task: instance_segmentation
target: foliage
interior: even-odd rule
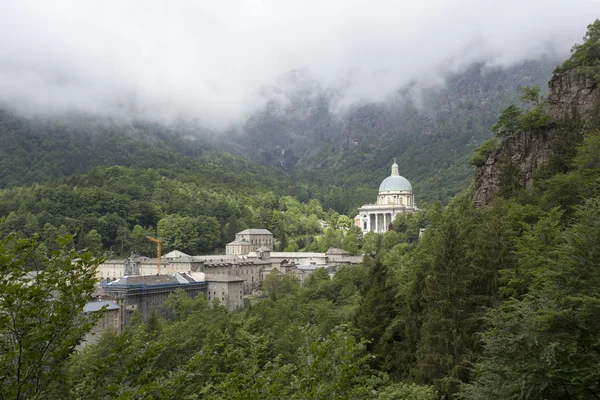
[[[541,399],[550,397],[558,399],[599,397],[600,393],[597,364],[600,357],[598,349],[598,339],[594,334],[600,327],[597,315],[600,310],[600,302],[597,297],[597,288],[600,283],[599,265],[600,261],[600,202],[596,199],[587,202],[578,210],[576,222],[563,232],[558,240],[550,242],[549,256],[537,262],[537,268],[528,270],[535,284],[531,285],[528,294],[521,298],[513,298],[489,314],[490,329],[484,333],[483,338],[486,348],[485,357],[476,365],[477,382],[465,388],[466,398],[518,398]]]
[[[495,136],[503,138],[509,137],[513,135],[518,132],[521,127],[521,118],[523,113],[518,107],[513,104],[504,109],[498,118],[498,120],[491,128],[491,129]]]
[[[540,104],[523,114],[520,119],[519,126],[520,130],[533,130],[545,128],[549,126],[553,123],[553,118],[544,111],[543,104]]]
[[[413,384],[399,383],[388,386],[378,394],[377,400],[395,400],[399,399],[406,400],[434,400],[438,398],[432,387],[428,386]]]
[[[168,320],[155,315],[144,322],[137,318],[118,335],[107,331],[98,343],[89,345],[66,360],[84,326],[77,321],[40,372],[48,392],[37,396],[98,399],[115,398],[347,399],[436,398],[499,399],[596,398],[600,396],[599,350],[600,222],[600,123],[595,116],[570,115],[555,123],[546,118],[537,87],[528,87],[521,98],[530,108],[526,113],[515,107],[502,114],[495,128],[503,138],[524,129],[545,129],[551,123],[555,134],[547,167],[536,171],[533,188],[521,188],[521,170],[511,159],[519,154],[504,154],[498,180],[502,194],[482,210],[473,208],[470,190],[455,197],[445,209],[436,201],[427,210],[397,216],[391,232],[362,234],[352,225],[350,205],[371,194],[364,190],[346,191],[332,184],[315,169],[316,186],[310,180],[281,178],[233,158],[213,154],[194,160],[172,156],[173,168],[102,167],[89,170],[86,174],[27,188],[12,188],[0,191],[0,214],[7,216],[0,229],[3,234],[16,233],[3,241],[2,266],[23,277],[30,265],[44,265],[51,272],[54,254],[65,254],[52,239],[66,231],[79,232],[70,245],[98,250],[99,235],[103,249],[154,251],[144,237],[157,231],[168,246],[208,252],[228,241],[240,227],[264,226],[274,231],[282,248],[325,251],[330,245],[364,253],[363,265],[340,267],[332,278],[325,269],[317,269],[301,286],[293,277],[274,271],[262,282],[266,296],[249,299],[246,309],[230,312],[217,303],[210,305],[203,296],[192,299],[177,291],[167,299]],[[353,164],[338,182],[345,183],[361,175],[355,171],[375,165],[367,143],[358,151],[349,150],[330,171]],[[13,336],[3,335],[1,360],[5,363],[0,390],[13,389],[15,350],[4,343]],[[3,298],[27,299],[28,294],[50,294],[4,278]],[[414,150],[428,140],[393,132],[382,133]],[[56,315],[53,302],[41,302],[41,307],[26,312],[41,312],[49,327]],[[431,137],[456,128],[461,125],[440,117]],[[53,290],[53,295],[74,290],[71,282]],[[37,232],[42,236],[39,245],[22,238]],[[482,156],[498,144],[487,142],[479,151]],[[472,129],[488,128],[492,120],[474,123]],[[594,34],[590,30],[585,47],[593,50]],[[31,323],[25,333],[46,331]],[[60,261],[61,271],[78,265]],[[443,146],[429,156],[434,158],[448,149]],[[378,156],[390,156],[395,149],[390,147]],[[460,138],[475,138],[472,131]],[[318,162],[335,162],[328,156]],[[322,220],[330,227],[322,232]],[[14,252],[22,244],[26,252]]]
[[[40,245],[35,239],[17,239],[13,234],[0,238],[0,399],[25,399],[63,397],[56,391],[59,384],[64,378],[64,363],[96,321],[96,317],[83,314],[83,308],[92,292],[95,281],[95,265],[101,260],[93,258],[92,253],[78,253],[69,249],[70,237],[59,237],[59,247],[48,255],[39,255]]]
[[[530,105],[539,106],[542,101],[542,97],[540,93],[540,87],[536,85],[526,86],[523,88],[520,100],[526,104]]]
[[[280,276],[278,269],[273,269],[269,275],[265,279],[263,283],[263,289],[269,296],[274,301],[282,298],[288,295],[294,294],[299,288],[299,282],[294,277],[287,275]]]
[[[482,143],[479,147],[475,150],[473,155],[469,161],[470,164],[476,167],[480,167],[483,166],[488,157],[491,153],[499,148],[500,142],[495,138],[491,138]]]
[[[598,68],[600,65],[600,19],[596,19],[592,24],[588,25],[586,33],[581,44],[575,44],[571,49],[571,57],[560,66],[555,69],[554,74],[562,74],[575,68],[582,68],[596,75],[595,79],[598,79]]]

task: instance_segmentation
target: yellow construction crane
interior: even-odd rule
[[[153,242],[157,244],[157,275],[161,274],[160,273],[160,270],[162,242],[160,239],[157,239],[150,236],[146,236],[146,238]]]

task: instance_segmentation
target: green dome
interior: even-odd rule
[[[401,176],[397,175],[395,176],[390,176],[383,180],[379,188],[379,192],[396,191],[407,191],[412,192],[412,187],[408,180]]]

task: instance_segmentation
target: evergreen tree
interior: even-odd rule
[[[548,256],[532,269],[530,254],[523,254],[528,278],[533,282],[528,293],[522,298],[512,298],[497,309],[491,311],[488,317],[490,328],[483,336],[485,347],[484,357],[475,365],[476,379],[474,383],[464,387],[464,397],[471,399],[591,399],[600,397],[600,342],[596,334],[600,328],[600,300],[597,295],[600,284],[600,200],[589,200],[578,212],[576,223],[566,230],[558,241],[541,233],[545,232],[556,233],[548,221],[541,221],[528,238],[529,242],[536,240],[535,249],[546,249]]]
[[[370,269],[368,277],[363,287],[362,296],[356,313],[355,320],[356,325],[362,333],[363,337],[369,341],[368,348],[376,353],[384,333],[397,310],[395,296],[395,292],[388,268],[378,259],[376,259]]]
[[[461,381],[467,381],[469,372],[471,342],[474,341],[472,327],[476,321],[472,312],[468,305],[469,299],[469,284],[472,278],[472,272],[466,259],[467,249],[464,230],[460,223],[464,222],[456,212],[446,216],[445,222],[439,229],[439,235],[434,251],[431,267],[426,278],[422,296],[424,301],[420,339],[416,353],[417,361],[413,373],[418,382],[434,385],[441,394],[450,394],[456,392]]]

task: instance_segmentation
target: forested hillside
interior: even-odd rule
[[[232,132],[214,132],[183,121],[166,125],[123,118],[77,114],[27,118],[5,109],[0,112],[0,187],[27,185],[84,173],[93,167],[118,165],[140,168],[182,168],[202,162],[223,163],[224,172],[233,161],[218,149],[259,164],[274,167],[255,171],[259,175],[275,175],[278,180],[291,179],[321,187],[331,185],[345,190],[343,194],[300,193],[305,199],[316,197],[328,207],[344,214],[373,199],[378,184],[388,173],[390,163],[396,157],[402,174],[413,183],[417,204],[426,205],[437,199],[447,204],[449,199],[467,187],[473,172],[467,161],[473,149],[490,136],[490,128],[503,107],[518,100],[522,87],[536,84],[544,87],[557,60],[547,59],[525,63],[506,69],[474,65],[466,71],[450,75],[445,81],[445,86],[428,89],[405,88],[387,102],[358,106],[340,114],[330,109],[336,97],[297,71],[282,77],[287,83],[282,85],[287,102],[272,101],[261,111],[249,117],[243,127]]]
[[[216,150],[200,139],[192,141],[187,135],[192,133],[183,126],[178,130],[145,123],[136,124],[74,115],[64,120],[35,118],[29,119],[4,111],[0,114],[1,167],[0,215],[7,219],[0,229],[4,233],[15,232],[26,238],[36,233],[49,249],[55,248],[55,238],[64,233],[74,234],[76,247],[92,249],[95,254],[114,257],[136,252],[150,256],[152,247],[145,239],[146,235],[157,234],[165,238],[167,247],[198,254],[220,252],[236,233],[248,227],[264,227],[273,231],[279,240],[280,249],[310,248],[320,251],[326,244],[319,220],[326,220],[332,229],[339,228],[326,243],[340,246],[345,231],[352,223],[346,212],[352,213],[356,206],[372,196],[372,191],[348,191],[332,185],[319,185],[307,178],[303,179],[275,167],[265,167]]]
[[[332,109],[337,93],[326,90],[302,71],[294,71],[282,78],[287,84],[286,102],[272,101],[264,111],[252,116],[240,131],[225,137],[217,146],[265,165],[274,165],[315,178],[320,182],[358,190],[365,188],[375,188],[387,173],[391,161],[396,156],[401,174],[413,182],[417,204],[429,204],[436,199],[446,203],[455,195],[468,187],[473,171],[467,162],[472,150],[491,136],[490,129],[503,107],[518,100],[522,88],[531,85],[545,86],[558,59],[544,59],[526,62],[509,68],[492,67],[479,64],[473,65],[465,71],[449,75],[442,84],[427,88],[427,82],[418,83],[401,89],[385,102],[359,105],[343,112]]]
[[[414,214],[400,214],[386,234],[351,235],[352,230],[327,230],[317,245],[343,241],[365,255],[362,266],[343,267],[332,277],[324,270],[316,270],[302,287],[288,276],[269,275],[262,286],[267,297],[248,302],[243,310],[229,312],[216,301],[210,308],[204,296],[193,299],[176,292],[167,300],[172,319],[137,320],[120,335],[108,332],[97,343],[75,352],[74,348],[94,319],[79,312],[93,287],[93,265],[100,262],[90,254],[74,251],[69,236],[56,235],[59,241],[28,239],[48,224],[55,228],[74,219],[96,230],[113,220],[135,230],[154,225],[167,237],[183,239],[182,233],[193,232],[203,238],[213,225],[222,231],[212,239],[219,241],[242,226],[257,223],[277,229],[280,240],[294,236],[295,246],[315,236],[313,215],[321,215],[334,225],[344,226],[349,220],[298,194],[301,201],[282,194],[296,185],[283,179],[278,194],[262,191],[277,174],[259,178],[249,174],[231,182],[245,190],[229,187],[198,166],[180,171],[126,167],[100,167],[62,181],[3,190],[1,203],[7,216],[0,241],[0,398],[154,399],[475,399],[599,399],[600,393],[600,145],[600,19],[589,26],[582,43],[573,46],[571,58],[555,69],[548,96],[533,85],[524,88],[519,102],[505,108],[490,129],[496,137],[477,148],[470,160],[476,171],[473,184],[444,207],[440,201]],[[38,285],[25,285],[30,269],[40,270]],[[110,246],[118,246],[117,236],[109,232]],[[86,232],[89,247],[96,235]],[[171,235],[179,225],[189,228]],[[427,227],[421,239],[417,240],[421,227]],[[77,218],[68,213],[83,210]]]

